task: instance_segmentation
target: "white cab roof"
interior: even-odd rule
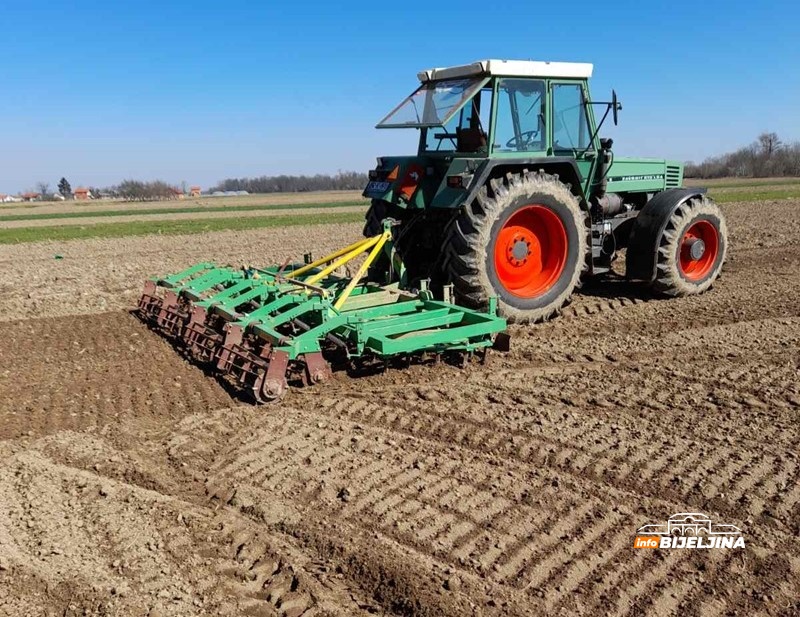
[[[444,79],[450,79],[482,75],[494,75],[512,77],[552,77],[575,78],[588,78],[592,76],[593,65],[589,63],[555,62],[492,59],[475,62],[470,64],[451,67],[430,69],[418,73],[418,77],[421,82]]]

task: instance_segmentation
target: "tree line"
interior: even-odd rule
[[[699,163],[688,162],[685,167],[685,176],[697,178],[744,177],[769,177],[800,176],[800,142],[784,144],[776,133],[769,132],[760,134],[756,141],[733,152],[708,158]]]
[[[223,180],[207,191],[212,193],[218,191],[246,191],[251,193],[300,192],[336,190],[361,190],[369,180],[366,173],[340,171],[335,174],[261,176],[252,178],[231,178]],[[173,198],[177,192],[185,192],[185,182],[182,189],[161,180],[143,181],[128,179],[116,185],[104,188],[88,187],[94,199],[102,196],[133,201],[146,201]],[[57,194],[51,191],[51,184],[39,181],[36,186],[41,200],[54,200]],[[58,184],[58,194],[65,199],[72,199],[72,188],[67,179],[62,177]]]
[[[134,201],[147,201],[174,198],[177,192],[185,192],[185,187],[181,189],[161,180],[149,181],[125,180],[117,185],[104,188],[92,186],[87,187],[93,198],[98,198],[102,195],[112,198]],[[68,199],[73,199],[73,188],[67,179],[62,176],[57,185],[57,192],[52,192],[50,183],[44,182],[37,182],[35,192],[39,194],[39,199],[43,201],[52,201],[59,198]]]
[[[174,197],[178,189],[161,180],[149,181],[125,180],[118,185],[111,188],[104,192],[116,197],[132,201],[144,201],[164,199]]]
[[[251,193],[298,192],[336,190],[352,190],[363,189],[369,179],[366,173],[340,171],[333,175],[320,174],[310,175],[291,175],[263,176],[252,178],[231,178],[223,180],[209,190],[212,192],[219,191],[247,191]]]

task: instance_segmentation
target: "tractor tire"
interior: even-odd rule
[[[386,218],[390,216],[389,211],[391,204],[381,200],[373,199],[369,208],[365,216],[365,224],[363,230],[363,237],[372,237],[378,235],[383,232],[383,228],[382,221]]]
[[[372,237],[383,232],[383,220],[390,217],[400,223],[394,230],[395,243],[394,249],[405,265],[409,288],[413,289],[418,288],[422,279],[427,279],[432,287],[440,290],[442,285],[441,272],[442,243],[446,227],[452,219],[454,211],[449,209],[427,210],[419,209],[411,211],[380,200],[373,200],[365,216],[365,223],[362,234],[366,237]],[[390,266],[388,258],[382,253],[370,269],[369,279],[378,282],[383,282]]]
[[[702,293],[710,288],[720,273],[727,254],[728,238],[727,226],[724,217],[716,204],[702,195],[684,203],[676,209],[668,221],[659,243],[656,265],[656,277],[652,285],[653,289],[661,294],[672,297],[677,297]]]
[[[488,187],[482,187],[473,203],[466,207],[450,226],[445,244],[445,266],[447,277],[452,283],[457,302],[471,307],[485,310],[492,296],[497,297],[499,312],[511,322],[532,323],[547,320],[558,314],[580,284],[580,276],[586,270],[589,232],[587,215],[581,208],[577,197],[553,175],[525,171],[521,174],[507,174],[504,180],[491,179]]]

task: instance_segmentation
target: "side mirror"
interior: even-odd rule
[[[618,101],[616,92],[612,88],[612,114],[613,120],[615,127],[618,123],[618,112],[622,107]]]

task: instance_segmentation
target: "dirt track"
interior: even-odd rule
[[[134,300],[140,278],[207,257],[275,261],[304,247],[333,248],[358,233],[358,225],[209,235],[203,248],[167,237],[0,248],[4,282],[0,306],[10,319],[32,312],[43,317],[0,324],[0,614],[196,615],[359,615],[368,613],[466,615],[587,614],[652,615],[799,614],[800,602],[800,201],[725,205],[734,247],[723,277],[709,295],[663,302],[622,281],[587,287],[558,320],[535,328],[512,328],[512,352],[483,367],[418,366],[351,381],[338,375],[329,387],[292,392],[278,407],[255,408],[238,401],[120,308]],[[647,551],[631,548],[637,527],[695,510],[744,529],[746,550]],[[51,261],[55,251],[69,252],[69,260]],[[98,287],[106,305],[93,300]]]

